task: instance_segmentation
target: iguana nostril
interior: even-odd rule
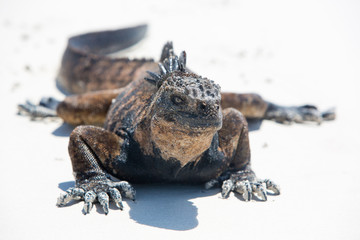
[[[208,103],[204,102],[200,102],[198,106],[199,109],[202,115],[211,116],[216,116],[220,108],[221,107],[217,104],[216,104],[209,102]]]
[[[206,104],[202,102],[201,104],[200,102],[200,109],[203,111],[205,111],[207,107],[207,105]]]

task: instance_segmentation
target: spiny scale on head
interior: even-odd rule
[[[151,78],[147,77],[144,79],[146,80],[153,84],[154,84],[159,87],[161,86],[162,82],[167,75],[175,71],[186,72],[186,55],[185,51],[181,51],[180,58],[174,54],[172,44],[173,43],[169,42],[164,46],[161,58],[161,59],[165,59],[157,65],[159,65],[160,74],[155,73],[150,71],[147,71]]]
[[[179,62],[179,67],[181,71],[185,71],[186,63],[186,53],[187,52],[183,51],[180,53]]]
[[[177,91],[181,91],[185,94],[195,98],[206,100],[209,99],[220,98],[221,87],[212,80],[193,74],[189,73],[185,73],[181,76],[173,76],[167,80],[165,84],[170,87],[169,89],[176,87]]]

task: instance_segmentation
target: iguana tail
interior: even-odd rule
[[[110,31],[105,31],[89,33],[75,36],[70,38],[66,49],[63,56],[60,71],[57,80],[58,87],[68,93],[75,94],[98,90],[111,89],[119,88],[125,86],[134,79],[136,70],[146,64],[154,64],[152,60],[140,59],[130,60],[127,58],[114,58],[107,56],[107,54],[119,51],[129,47],[135,44],[145,37],[147,29],[147,25],[139,25],[139,26]]]

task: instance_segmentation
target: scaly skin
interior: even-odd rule
[[[122,89],[110,108],[103,128],[88,126],[77,127],[70,136],[69,151],[72,162],[76,184],[75,188],[70,190],[59,198],[58,205],[62,206],[72,199],[85,199],[84,213],[89,213],[93,202],[97,199],[103,207],[107,215],[110,196],[122,209],[121,200],[117,194],[119,190],[134,198],[135,191],[128,182],[138,183],[161,182],[196,183],[212,183],[222,184],[222,196],[227,197],[229,192],[233,191],[241,193],[246,201],[250,200],[253,193],[263,200],[267,200],[266,181],[258,179],[250,167],[250,153],[247,123],[245,117],[237,110],[233,108],[222,109],[220,105],[221,97],[220,86],[213,81],[192,73],[187,72],[185,66],[185,54],[181,55],[180,59],[172,53],[172,48],[166,45],[163,51],[169,51],[168,55],[159,66],[159,73],[149,72],[149,77],[133,81],[130,85]],[[122,187],[116,182],[112,182],[110,175],[122,180]],[[279,194],[279,188],[273,183],[273,188],[269,190]],[[124,183],[129,190],[124,191]]]
[[[78,94],[67,97],[56,105],[56,114],[50,111],[51,114],[61,117],[64,121],[74,125],[86,124],[95,125],[104,124],[104,128],[86,125],[75,128],[70,137],[69,152],[76,181],[75,187],[71,188],[59,197],[57,205],[62,207],[72,200],[84,200],[84,214],[89,213],[95,200],[100,203],[107,215],[110,200],[114,201],[119,208],[123,208],[121,196],[135,200],[135,191],[129,183],[148,182],[204,183],[207,188],[219,186],[223,197],[227,197],[231,191],[239,193],[246,202],[255,196],[261,200],[267,200],[267,191],[280,194],[279,187],[269,179],[258,179],[250,165],[250,153],[247,118],[269,119],[285,123],[311,121],[319,122],[334,118],[334,112],[321,113],[314,107],[309,105],[300,107],[283,107],[264,101],[258,94],[221,93],[219,85],[213,81],[191,72],[186,68],[186,55],[183,51],[179,57],[174,54],[171,42],[164,46],[159,63],[149,60],[115,59],[105,55],[115,50],[120,50],[140,40],[146,29],[146,25],[122,30],[93,33],[76,36],[70,39],[63,58],[58,83],[65,91]],[[20,109],[33,115],[41,116],[47,106],[54,109],[54,100],[42,101],[42,108],[36,109],[35,105],[20,105]],[[121,182],[113,181],[111,176],[118,178]]]

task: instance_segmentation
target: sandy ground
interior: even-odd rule
[[[177,239],[211,239],[232,237],[248,239],[360,239],[360,165],[359,116],[360,44],[360,5],[358,1],[230,1],[112,1],[92,2],[88,1],[0,0],[0,98],[1,119],[0,184],[0,239],[117,239],[142,239],[146,238]],[[94,208],[90,215],[81,215],[82,203],[76,203],[64,208],[56,208],[55,203],[60,192],[74,184],[67,150],[68,136],[73,128],[58,121],[36,122],[17,115],[17,104],[29,99],[36,101],[43,96],[54,96],[61,99],[63,95],[55,86],[55,79],[67,38],[74,34],[95,30],[119,28],[146,22],[151,26],[144,41],[123,54],[133,56],[158,58],[163,43],[172,40],[178,53],[185,48],[188,54],[188,65],[197,72],[219,82],[224,90],[242,92],[257,92],[268,100],[287,105],[313,103],[324,109],[336,106],[338,115],[337,120],[318,126],[312,124],[287,126],[271,122],[263,122],[258,131],[250,132],[253,167],[259,177],[270,178],[281,185],[282,193],[279,197],[271,196],[267,202],[244,202],[232,194],[228,200],[220,199],[218,190],[205,191],[201,186],[136,185],[138,201],[134,203],[127,201],[123,213],[112,206],[110,214],[106,217],[100,208]]]

